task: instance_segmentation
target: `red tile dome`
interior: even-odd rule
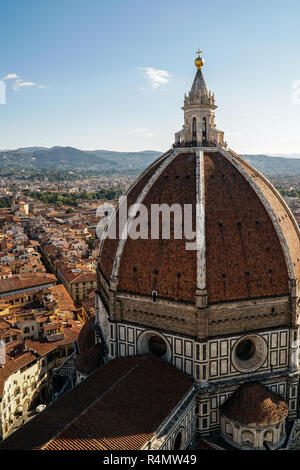
[[[196,203],[200,185],[202,185],[205,214],[205,273],[208,304],[230,301],[288,295],[300,278],[299,228],[287,205],[269,181],[244,160],[233,152],[219,149],[205,149],[203,155],[203,166],[198,171],[197,148],[170,150],[150,166],[127,193],[128,206],[141,201],[149,209],[152,204],[181,204],[192,204],[194,220],[196,216]],[[106,239],[100,249],[99,275],[109,286],[112,276],[116,283],[116,291],[151,297],[153,291],[157,291],[159,298],[195,304],[197,284],[197,251],[186,250],[186,239],[173,239],[171,230],[171,239],[127,239],[121,250],[119,240]],[[118,223],[118,209],[115,216]]]
[[[277,424],[284,420],[288,414],[288,404],[277,395],[273,393],[262,384],[256,382],[252,383],[247,383],[240,386],[238,390],[232,394],[226,402],[220,407],[220,411],[228,418],[234,420],[240,424],[252,427],[264,427]]]

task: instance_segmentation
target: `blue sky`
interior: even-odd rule
[[[209,88],[215,92],[217,105],[216,120],[218,128],[224,131],[231,148],[242,153],[300,153],[300,62],[299,58],[300,30],[299,26],[300,0],[217,0],[213,2],[189,0],[1,0],[1,42],[0,79],[6,78],[6,104],[0,104],[0,149],[34,146],[68,145],[84,149],[102,149],[132,151],[151,149],[165,151],[173,144],[174,133],[182,127],[183,117],[182,105],[184,93],[190,89],[195,73],[194,59],[198,46],[204,51],[205,65],[203,71]]]

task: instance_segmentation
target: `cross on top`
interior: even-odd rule
[[[200,55],[203,51],[198,48],[198,50],[194,53],[198,54],[198,57],[200,57]]]

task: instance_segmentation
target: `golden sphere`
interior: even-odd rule
[[[202,68],[204,64],[204,59],[200,57],[197,57],[195,60],[195,64],[198,70]]]

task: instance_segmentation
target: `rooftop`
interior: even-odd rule
[[[39,449],[50,450],[127,450],[141,449],[153,437],[163,421],[167,418],[176,406],[193,386],[193,382],[186,376],[165,362],[154,356],[147,355],[115,359],[102,366],[73,389],[68,392],[33,419],[6,439],[0,443],[0,449],[13,450]]]

